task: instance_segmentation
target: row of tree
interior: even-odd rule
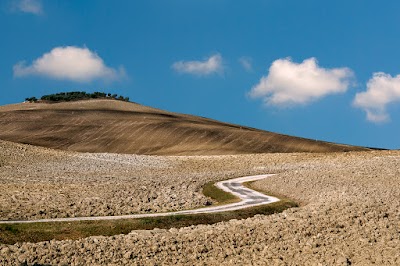
[[[73,92],[63,92],[54,94],[44,95],[40,98],[40,100],[35,97],[26,98],[25,101],[28,102],[35,102],[39,101],[44,102],[60,102],[73,101],[89,99],[104,99],[104,98],[120,100],[125,101],[129,101],[129,97],[124,97],[120,95],[108,93],[100,92],[87,93],[83,91],[77,91]]]

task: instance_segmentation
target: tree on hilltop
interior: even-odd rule
[[[35,97],[31,97],[29,98],[25,98],[26,103],[27,102],[32,102],[30,103],[35,102],[36,102],[39,100]]]
[[[116,94],[107,93],[101,92],[97,92],[89,93],[82,91],[74,91],[72,92],[63,92],[52,94],[47,95],[43,95],[39,100],[35,97],[26,98],[25,101],[30,102],[35,102],[39,101],[44,102],[63,102],[83,100],[94,99],[104,99],[109,98],[117,100],[125,101],[129,101],[129,97],[119,96]]]

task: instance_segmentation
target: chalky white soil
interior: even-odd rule
[[[126,214],[160,212],[189,209],[208,204],[210,200],[201,194],[201,188],[207,181],[225,178],[226,169],[220,169],[208,158],[193,161],[183,157],[162,157],[110,154],[97,154],[65,152],[27,146],[5,142],[0,142],[0,150],[3,157],[0,170],[0,220],[21,220],[47,218],[89,216],[120,215]]]
[[[36,264],[97,265],[104,264],[135,265],[313,265],[400,265],[400,151],[384,151],[319,154],[278,154],[190,157],[157,157],[126,155],[69,153],[0,142],[0,216],[2,220],[132,213],[185,209],[202,206],[210,200],[201,195],[201,186],[209,181],[256,174],[277,173],[274,177],[255,182],[254,186],[273,193],[284,195],[300,202],[303,206],[270,216],[258,216],[244,220],[234,220],[213,225],[204,225],[168,230],[135,231],[129,234],[109,237],[96,236],[74,241],[70,240],[35,243],[21,243],[14,245],[0,245],[0,265]]]

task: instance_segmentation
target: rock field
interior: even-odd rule
[[[206,172],[191,171],[187,162],[179,158],[168,158],[144,156],[109,154],[85,154],[71,153],[2,142],[0,148],[4,155],[0,173],[0,220],[21,219],[33,219],[63,217],[116,215],[137,213],[160,212],[193,208],[202,206],[210,200],[201,194],[201,188],[206,182],[219,177]],[[217,173],[222,171],[216,169]]]
[[[36,264],[63,265],[217,265],[400,265],[400,151],[383,151],[318,154],[262,154],[225,156],[161,157],[103,154],[85,154],[57,151],[5,142],[0,142],[0,192],[0,219],[30,219],[87,215],[124,214],[139,212],[151,212],[199,207],[210,200],[201,195],[201,186],[209,181],[252,174],[273,173],[278,175],[254,183],[254,187],[292,198],[301,203],[301,207],[287,210],[282,213],[268,216],[259,215],[245,220],[233,220],[212,225],[202,225],[168,230],[134,231],[129,234],[109,237],[96,236],[74,241],[70,240],[35,243],[20,243],[13,245],[0,245],[0,265]]]

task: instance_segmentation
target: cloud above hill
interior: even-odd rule
[[[253,69],[252,62],[252,58],[245,56],[241,57],[240,57],[238,61],[247,72],[251,72]]]
[[[111,80],[115,80],[123,77],[125,74],[123,67],[117,70],[106,66],[103,60],[96,53],[91,51],[87,47],[82,48],[73,46],[67,46],[65,47],[57,47],[32,62],[32,64],[28,65],[23,61],[16,64],[13,68],[15,77],[36,76],[41,76],[61,80],[67,80],[79,82],[89,82],[96,79]]]
[[[367,120],[376,123],[380,123],[389,121],[390,117],[387,111],[387,106],[392,103],[400,102],[400,75],[393,77],[390,75],[382,72],[378,72],[373,74],[372,78],[367,82],[367,87],[366,91],[358,93],[356,95],[353,102],[353,106],[363,109],[366,113]]]
[[[179,73],[190,74],[200,76],[205,76],[217,73],[222,73],[224,68],[223,66],[223,62],[222,57],[220,54],[215,54],[206,59],[202,61],[180,61],[173,63],[172,67],[175,71]]]
[[[253,87],[248,95],[253,98],[262,98],[266,105],[283,107],[300,105],[304,105],[317,100],[328,95],[342,93],[346,92],[350,86],[353,75],[352,69],[346,68],[323,68],[319,66],[316,58],[309,58],[300,63],[293,62],[289,57],[283,59],[279,59],[273,62],[269,69],[269,73],[261,78],[258,84]]]
[[[12,3],[12,8],[18,11],[26,13],[30,13],[35,15],[39,15],[43,14],[43,9],[42,2],[39,0],[14,0]]]

